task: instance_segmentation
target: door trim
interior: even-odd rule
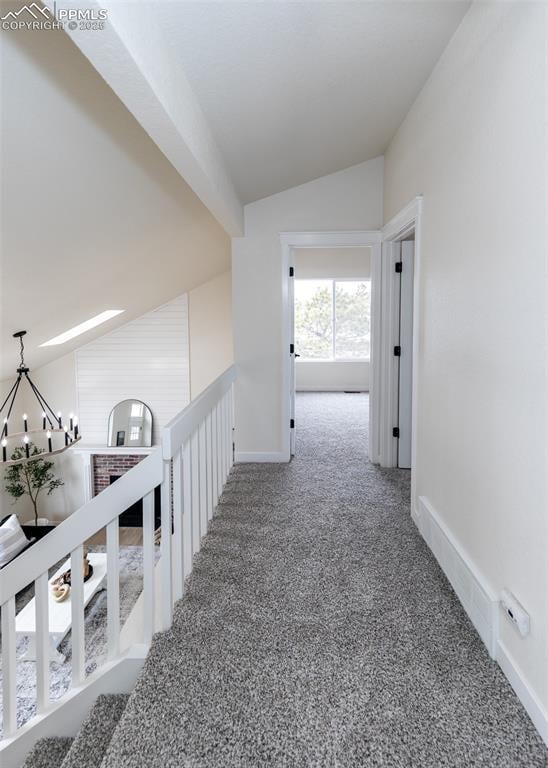
[[[371,278],[372,292],[374,296],[376,275],[373,267],[374,261],[380,261],[382,234],[380,230],[364,230],[366,231],[280,232],[282,296],[282,369],[281,373],[282,395],[282,418],[281,429],[283,452],[286,461],[290,461],[290,392],[291,380],[289,346],[292,342],[291,335],[289,283],[289,268],[292,264],[292,248],[372,247],[372,267]],[[370,372],[374,370],[374,357],[377,353],[372,333],[371,342]],[[370,408],[370,434],[374,434],[377,427],[374,418],[372,424]]]
[[[397,452],[394,448],[391,432],[394,424],[397,380],[393,372],[393,358],[390,353],[394,342],[394,324],[389,318],[394,318],[396,310],[393,271],[394,250],[399,242],[414,230],[415,236],[414,273],[413,290],[413,350],[412,383],[411,491],[411,509],[416,509],[417,498],[416,473],[418,450],[417,431],[420,382],[419,367],[421,319],[420,312],[422,223],[423,197],[418,195],[382,228],[382,275],[391,279],[381,279],[381,305],[382,317],[381,340],[383,353],[380,357],[381,366],[379,395],[371,403],[380,424],[381,437],[380,465],[394,468],[397,464]]]

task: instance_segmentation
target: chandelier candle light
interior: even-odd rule
[[[12,335],[20,342],[20,364],[17,370],[17,377],[0,409],[0,415],[3,425],[0,435],[2,450],[2,465],[8,465],[21,464],[64,452],[81,439],[77,419],[72,413],[69,417],[69,424],[63,424],[61,412],[54,412],[29,375],[30,369],[25,365],[23,337],[27,331],[20,331]],[[29,418],[26,412],[22,416],[23,432],[9,432],[9,424],[20,385],[24,378],[39,404],[41,411],[41,429],[29,429]],[[25,457],[16,460],[8,459],[8,445],[14,447],[24,445]],[[31,434],[38,444],[38,452],[31,454],[30,450]],[[63,440],[54,438],[56,433],[65,436]],[[5,410],[7,414],[2,417]]]

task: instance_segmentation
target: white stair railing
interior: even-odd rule
[[[16,625],[15,598],[20,591],[34,581],[36,620],[36,683],[37,717],[62,704],[62,698],[51,703],[49,678],[50,648],[48,607],[49,603],[48,570],[69,553],[71,558],[71,592],[72,688],[85,686],[83,555],[84,542],[106,526],[107,588],[107,662],[120,658],[119,533],[119,516],[134,503],[143,500],[143,618],[142,643],[149,647],[154,630],[170,628],[174,602],[183,597],[184,579],[192,571],[192,557],[198,550],[233,464],[233,384],[237,373],[232,365],[163,429],[161,444],[145,459],[64,521],[53,531],[0,571],[0,596],[2,643],[3,732],[0,753],[17,735],[16,658]],[[156,626],[155,586],[154,495],[157,486],[161,486],[161,553],[159,565],[161,582],[161,624]],[[32,720],[23,727],[32,727]]]

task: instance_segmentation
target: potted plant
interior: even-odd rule
[[[40,519],[38,509],[38,498],[44,490],[49,496],[59,487],[64,484],[62,480],[55,477],[52,469],[55,463],[42,459],[34,459],[34,460],[9,466],[5,474],[5,490],[15,499],[14,503],[20,498],[26,495],[30,497],[34,510],[34,520],[22,525],[23,530],[28,537],[41,538],[54,528],[45,517]],[[12,461],[24,458],[26,449],[17,446],[11,456]],[[43,452],[37,446],[31,443],[29,447],[30,456],[35,456]]]

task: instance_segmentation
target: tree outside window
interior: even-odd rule
[[[370,280],[295,280],[295,336],[296,348],[302,359],[315,360],[369,360],[370,350]]]

